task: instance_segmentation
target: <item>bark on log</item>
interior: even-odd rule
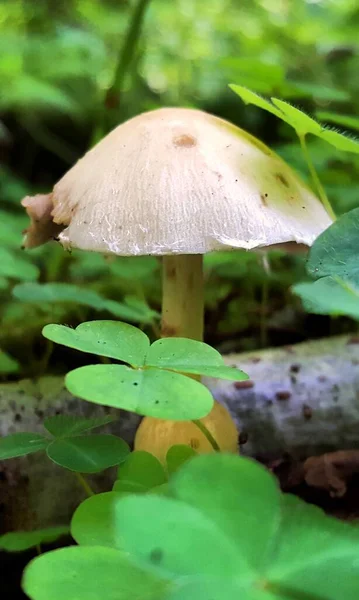
[[[342,336],[336,338],[310,342],[290,347],[226,356],[226,364],[239,366],[250,375],[251,381],[239,383],[211,380],[205,382],[218,400],[227,405],[238,423],[241,443],[249,439],[241,446],[243,454],[254,456],[266,462],[279,459],[286,454],[298,459],[327,452],[358,447],[359,441],[359,338],[352,336]],[[0,463],[0,532],[19,529],[30,529],[68,522],[72,512],[84,495],[73,474],[52,464],[42,452],[30,456]],[[20,431],[43,431],[42,423],[45,416],[61,413],[95,416],[117,412],[75,399],[64,389],[62,377],[46,377],[35,381],[26,380],[0,385],[0,436]],[[107,429],[131,442],[139,421],[136,415],[122,413],[118,421]],[[92,486],[98,490],[110,489],[115,471],[109,470],[103,474],[91,478]]]
[[[226,356],[226,363],[242,368],[250,377],[250,381],[235,383],[224,381],[206,382],[216,399],[227,405],[236,421],[243,440],[248,439],[242,447],[242,453],[267,462],[278,459],[286,455],[299,459],[331,451],[358,447],[359,441],[359,338],[354,336],[341,336],[334,338],[303,343],[294,346]]]

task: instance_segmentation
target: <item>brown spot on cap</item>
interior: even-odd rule
[[[250,380],[246,380],[242,381],[238,381],[234,383],[234,387],[237,389],[249,389],[253,387],[254,387],[254,382]]]
[[[352,336],[348,339],[347,344],[359,344],[359,336]]]
[[[268,206],[267,200],[268,194],[264,193],[266,194],[261,194],[260,197],[263,205],[266,207]]]
[[[276,173],[275,176],[276,180],[281,182],[284,186],[288,188],[290,187],[288,182],[286,178],[280,173]]]
[[[291,392],[287,391],[278,391],[276,394],[276,399],[279,401],[284,401],[289,400],[291,396]]]
[[[177,147],[182,147],[187,148],[194,147],[197,143],[196,139],[191,135],[189,134],[183,134],[173,138],[173,145]]]

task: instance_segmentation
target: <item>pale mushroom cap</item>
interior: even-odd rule
[[[181,108],[165,108],[139,115],[116,128],[91,150],[56,184],[50,197],[54,207],[52,213],[55,223],[67,225],[58,238],[64,246],[122,255],[164,254],[200,254],[220,249],[239,248],[249,249],[293,242],[310,246],[318,235],[331,224],[332,220],[316,197],[283,160],[255,138],[224,120],[201,111]]]

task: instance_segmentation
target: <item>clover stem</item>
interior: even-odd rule
[[[161,337],[183,337],[203,341],[204,309],[203,255],[170,255],[163,257],[162,325],[161,326]]]
[[[305,135],[301,135],[297,134],[299,138],[302,151],[314,184],[317,190],[319,196],[323,205],[333,220],[336,220],[336,216],[331,205],[327,196],[324,188],[321,183],[309,153],[308,148],[306,142]]]
[[[74,472],[74,474],[76,477],[81,486],[85,491],[87,496],[90,497],[96,494],[94,492],[91,488],[89,484],[85,478],[82,474],[78,472]]]
[[[212,447],[215,452],[219,452],[220,448],[217,442],[208,429],[201,420],[192,420],[192,422],[204,435]]]

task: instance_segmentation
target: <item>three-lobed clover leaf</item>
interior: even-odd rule
[[[107,424],[114,420],[112,417],[84,418],[67,415],[58,415],[45,420],[44,425],[48,432],[52,434],[53,439],[37,433],[18,433],[4,437],[0,439],[0,460],[22,456],[44,450],[49,458],[55,463],[72,471],[87,473],[95,473],[119,464],[124,461],[129,453],[128,445],[119,437],[108,434],[101,434],[83,435],[88,431]]]
[[[104,582],[107,576],[110,588],[106,585],[100,595],[106,600],[125,598],[124,585],[139,600],[152,598],[152,587],[147,593],[141,585],[151,576],[158,587],[153,597],[157,600],[232,600],[237,597],[246,600],[335,600],[356,600],[359,593],[359,584],[357,556],[358,533],[355,527],[328,517],[319,509],[306,504],[295,497],[282,495],[272,475],[253,461],[241,457],[219,454],[196,457],[185,464],[169,481],[168,495],[107,493],[86,500],[75,513],[72,524],[72,533],[81,545],[74,553],[72,548],[49,553],[31,563],[25,573],[24,588],[33,600],[51,600],[57,600],[59,589],[69,597],[81,597],[80,580],[86,591],[90,581],[98,593],[97,581]],[[97,555],[97,567],[88,557]],[[91,563],[93,570],[82,570]]]
[[[122,495],[134,493],[139,494],[155,493],[160,494],[168,490],[168,477],[178,470],[183,464],[196,455],[192,448],[182,445],[175,445],[168,451],[166,459],[166,470],[155,456],[145,451],[133,451],[119,468],[117,478],[113,487],[113,491],[92,496],[81,503],[74,513],[71,523],[71,534],[79,545],[100,545],[121,548],[121,537],[118,533],[116,524],[113,519],[113,513],[116,509],[118,500]]]
[[[247,104],[252,104],[269,112],[293,127],[300,138],[308,134],[312,134],[322,139],[341,150],[354,153],[359,154],[359,143],[355,140],[345,135],[330,129],[316,121],[297,108],[286,102],[276,98],[271,98],[271,100],[267,100],[254,92],[240,85],[232,84],[229,87]]]
[[[221,355],[208,345],[197,341],[179,338],[167,338],[156,341],[151,345],[147,336],[140,330],[130,325],[114,321],[92,321],[78,326],[75,330],[59,325],[47,325],[43,331],[43,335],[53,341],[82,351],[112,358],[128,364],[129,366],[115,364],[107,365],[90,365],[76,369],[67,374],[65,383],[71,393],[90,402],[120,408],[140,414],[164,419],[183,420],[199,419],[209,413],[213,405],[213,399],[208,389],[196,380],[185,375],[200,375],[237,380],[247,379],[247,375],[237,369],[226,366]]]
[[[357,246],[359,227],[359,207],[342,216],[318,237],[310,251],[307,266],[308,273],[318,281],[313,282],[296,284],[293,288],[294,293],[298,295],[302,300],[307,311],[319,314],[347,315],[359,320],[359,264]]]

